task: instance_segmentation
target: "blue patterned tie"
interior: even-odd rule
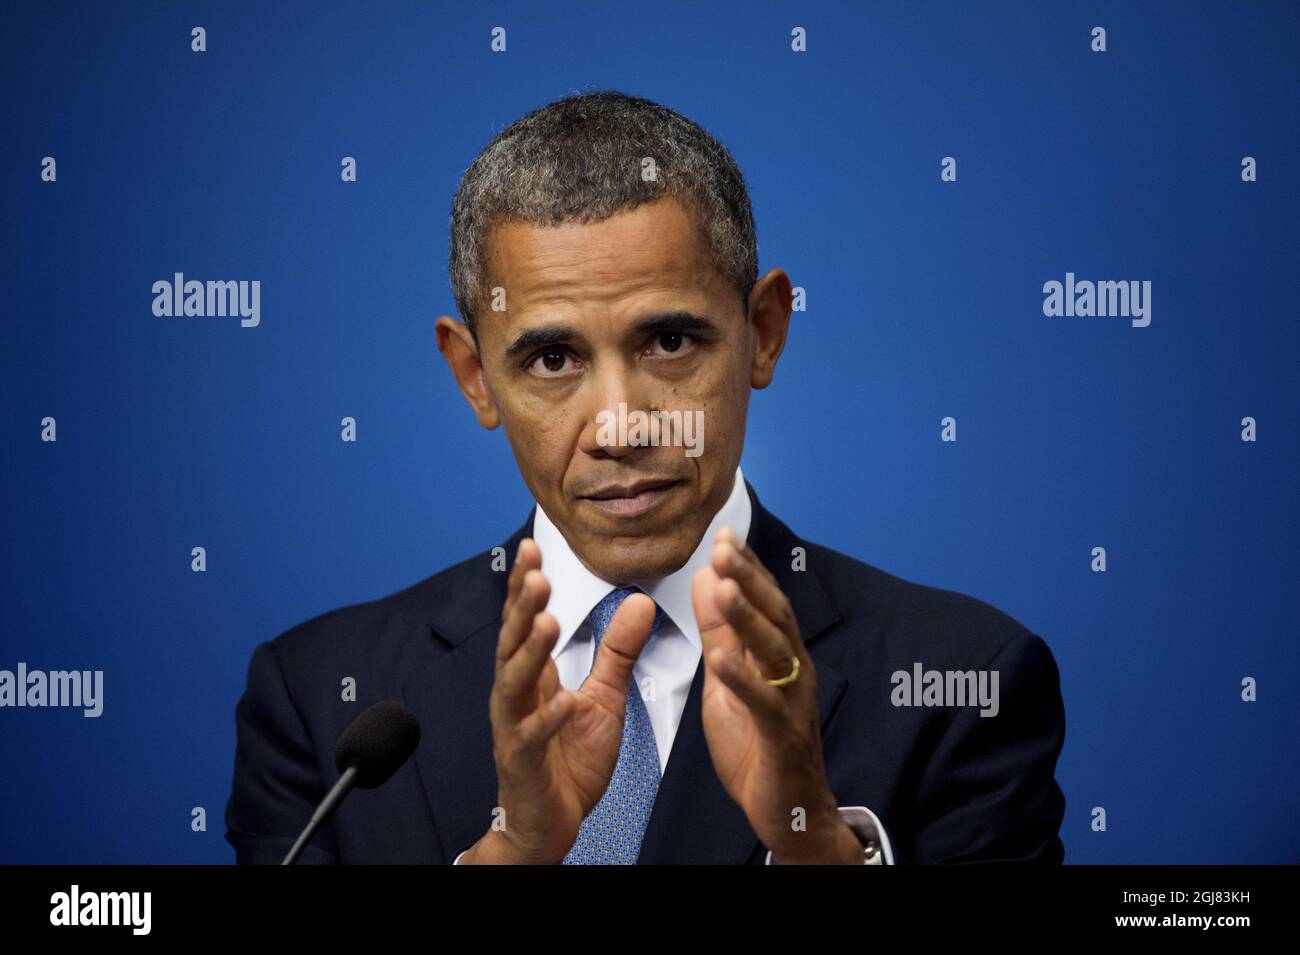
[[[635,864],[661,779],[658,753],[652,725],[634,674],[629,683],[622,738],[617,762],[606,791],[584,820],[574,844],[563,860],[564,864]],[[599,651],[600,644],[617,609],[630,594],[640,592],[635,588],[621,588],[613,591],[599,602],[589,616],[594,641],[593,664]],[[650,637],[658,631],[665,612],[657,606]]]

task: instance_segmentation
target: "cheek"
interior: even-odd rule
[[[535,392],[519,386],[512,380],[507,387],[498,391],[498,401],[504,424],[520,436],[521,440],[526,440],[540,430],[549,429],[553,424],[552,419],[559,410],[553,402],[546,401]]]
[[[675,388],[672,397],[675,407],[703,410],[707,435],[713,440],[727,441],[746,414],[746,401],[750,384],[747,366],[734,356],[730,355],[698,377]]]
[[[503,405],[503,424],[516,455],[522,460],[527,460],[535,473],[563,474],[572,456],[571,452],[581,433],[581,422],[574,420],[563,404],[543,400],[533,395],[518,395]]]

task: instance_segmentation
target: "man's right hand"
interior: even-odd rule
[[[503,829],[492,828],[461,857],[461,864],[508,863],[559,864],[578,836],[582,821],[603,795],[616,765],[622,737],[628,687],[635,661],[649,638],[656,604],[645,594],[630,594],[618,609],[607,630],[589,676],[577,691],[563,690],[551,652],[559,636],[559,621],[545,610],[551,586],[541,572],[541,556],[535,540],[522,540],[510,575],[498,642],[490,709]]]

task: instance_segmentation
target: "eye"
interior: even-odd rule
[[[529,360],[526,367],[540,377],[556,377],[562,375],[568,370],[564,363],[572,357],[564,349],[552,348],[539,352]]]
[[[670,355],[683,354],[690,351],[690,346],[695,344],[694,337],[685,333],[677,332],[665,332],[656,336],[655,343],[664,346],[665,354]]]

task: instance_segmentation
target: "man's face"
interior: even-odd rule
[[[695,221],[675,199],[664,199],[594,224],[568,223],[551,227],[512,222],[497,226],[490,235],[489,287],[504,289],[505,311],[482,310],[476,321],[481,388],[473,380],[473,362],[450,353],[443,328],[438,342],[485,427],[503,426],[526,484],[587,568],[612,583],[666,575],[683,566],[731,490],[742,450],[750,386],[765,387],[775,360],[764,324],[752,324],[734,286],[718,274]],[[630,432],[638,413],[668,412],[692,430],[672,432],[663,416],[659,447],[619,433],[620,404]],[[785,320],[779,323],[782,344],[789,314],[788,281],[784,281]],[[674,432],[692,446],[665,446]]]

